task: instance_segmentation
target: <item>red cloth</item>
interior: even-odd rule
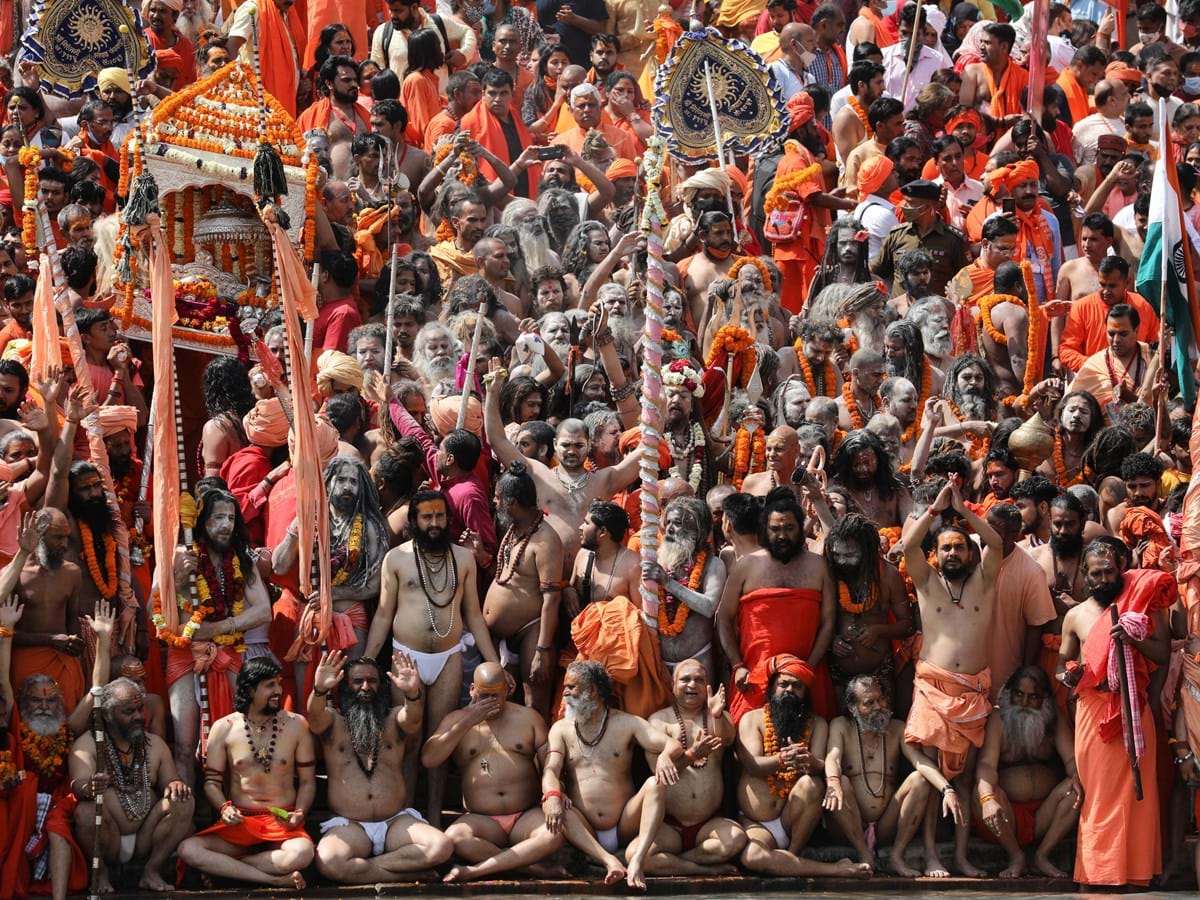
[[[241,811],[244,819],[236,825],[228,825],[223,822],[219,822],[197,833],[197,836],[212,834],[231,844],[246,847],[262,843],[281,843],[288,840],[301,838],[312,841],[303,827],[293,828],[286,825],[272,812],[246,809]]]
[[[1010,802],[1014,819],[1013,823],[1016,840],[1020,847],[1027,848],[1033,845],[1036,835],[1036,814],[1044,801],[1037,800],[1018,803]],[[973,830],[976,836],[992,844],[999,844],[999,840],[977,814],[972,821]]]
[[[738,611],[738,631],[743,663],[753,673],[761,663],[780,654],[789,653],[804,659],[810,653],[820,625],[822,593],[814,589],[762,588],[750,592],[741,598]],[[816,670],[816,680],[811,691],[813,709],[820,715],[827,718],[837,713],[831,680],[825,665],[821,663]],[[731,714],[736,722],[750,710],[761,708],[766,699],[764,686],[751,685],[745,692],[732,683],[729,691]]]
[[[72,820],[77,801],[64,784],[55,792],[45,822],[45,833],[59,836],[68,843],[71,853],[71,866],[69,872],[67,889],[70,894],[85,891],[89,882],[89,865],[73,835]],[[16,886],[15,897],[48,895],[52,892],[50,880],[32,881],[29,860],[22,851],[21,857],[25,860]],[[32,832],[36,821],[36,779],[26,777],[27,781],[35,786],[27,813],[27,826],[24,830],[27,839]]]
[[[234,700],[227,673],[237,674],[243,665],[243,656],[232,649],[207,642],[193,642],[190,649],[168,648],[166,668],[166,680],[168,687],[190,672],[198,674],[207,673],[207,689],[209,708],[208,722],[212,723],[234,712]]]
[[[174,87],[176,91],[181,90],[195,82],[198,76],[196,65],[196,50],[191,41],[181,33],[177,32],[176,42],[173,46],[169,46],[161,39],[157,37],[152,28],[146,27],[145,34],[153,51],[172,49],[178,54],[182,62],[181,70]]]
[[[265,520],[256,508],[254,517],[247,515],[247,500],[250,494],[272,470],[270,451],[257,445],[251,444],[234,453],[223,462],[219,474],[226,482],[230,491],[236,498],[242,510],[251,544],[256,547],[268,546],[265,540]]]
[[[85,689],[83,672],[79,658],[70,656],[45,646],[18,646],[12,648],[11,661],[11,684],[15,692],[19,693],[25,680],[36,674],[44,674],[53,678],[61,690],[65,708],[68,715],[73,711],[83,696]]]
[[[1129,570],[1124,575],[1124,590],[1115,602],[1118,613],[1136,612],[1152,617],[1155,611],[1169,608],[1178,596],[1178,587],[1173,577],[1161,571],[1152,569]],[[1107,681],[1108,657],[1112,642],[1110,613],[1106,610],[1092,626],[1086,639],[1084,659],[1085,671],[1078,687],[1080,691],[1087,689],[1098,689]],[[1121,741],[1123,737],[1120,692],[1104,690],[1099,693],[1105,704],[1099,726],[1100,737],[1104,742]],[[1133,655],[1136,678],[1136,692],[1143,706],[1147,700],[1147,688],[1150,675],[1157,667],[1137,651]]]
[[[459,123],[459,130],[469,132],[475,140],[507,165],[513,162],[500,120],[488,109],[486,103],[480,101],[474,108],[463,115]],[[535,198],[538,184],[541,178],[541,163],[536,163],[527,170],[530,199]],[[510,114],[523,147],[530,146],[532,141],[528,130],[518,115]],[[486,160],[480,159],[478,164],[480,172],[488,183],[496,178],[493,167]]]
[[[314,325],[314,346],[320,350],[338,350],[344,353],[347,351],[349,332],[363,324],[356,301],[351,298],[344,298],[323,304]]]

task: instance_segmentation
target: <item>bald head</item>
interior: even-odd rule
[[[473,683],[476,688],[487,691],[493,690],[498,687],[507,690],[507,685],[503,668],[497,663],[485,661],[476,666],[473,677]]]
[[[780,34],[780,45],[786,47],[790,47],[793,42],[798,42],[801,37],[801,30],[806,27],[798,23],[793,22],[785,25]]]
[[[558,83],[560,87],[568,88],[572,88],[584,82],[588,73],[582,66],[574,65],[570,65],[563,69],[559,76]]]
[[[689,483],[681,478],[669,478],[659,483],[659,505],[662,510],[674,499],[685,496],[691,496],[693,492]]]

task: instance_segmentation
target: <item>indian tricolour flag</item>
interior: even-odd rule
[[[1157,112],[1160,134],[1160,154],[1154,173],[1146,239],[1136,278],[1136,289],[1158,310],[1166,325],[1174,329],[1172,364],[1185,400],[1190,404],[1196,397],[1196,388],[1193,373],[1196,350],[1196,337],[1200,332],[1200,309],[1197,305],[1196,288],[1191,257],[1200,247],[1200,238],[1185,217],[1175,165],[1171,158],[1171,135],[1166,101],[1159,99]]]

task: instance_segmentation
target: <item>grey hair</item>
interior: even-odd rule
[[[10,446],[14,443],[22,440],[32,442],[36,444],[36,440],[33,435],[26,431],[18,429],[7,433],[0,437],[0,455],[7,453]]]
[[[680,496],[671,501],[663,512],[663,520],[674,509],[680,509],[691,521],[693,531],[697,538],[697,549],[702,548],[707,541],[711,530],[711,515],[704,500],[691,496]]]
[[[146,695],[144,687],[131,679],[124,677],[118,677],[102,687],[98,702],[99,707],[107,713],[118,704],[118,694],[124,691],[132,691],[138,699],[144,701]]]
[[[605,426],[614,422],[620,426],[621,422],[620,417],[614,410],[606,408],[588,414],[584,417],[583,422],[589,438]]]
[[[443,322],[435,320],[427,323],[421,327],[414,340],[414,354],[419,353],[423,356],[425,344],[436,334],[446,335],[452,343],[452,354],[462,354],[461,343],[450,329]]]
[[[890,697],[887,687],[881,679],[872,674],[859,674],[850,679],[846,686],[844,697],[845,706],[849,708],[858,702],[858,691],[862,688],[874,686],[880,690],[884,697]]]
[[[82,217],[86,217],[90,222],[93,218],[90,210],[84,205],[77,203],[69,203],[61,208],[57,216],[57,224],[65,233],[69,226],[70,221],[74,218]]]
[[[946,313],[948,318],[953,315],[953,307],[947,299],[936,296],[924,297],[909,309],[907,319],[915,324],[920,328],[927,322],[935,307],[939,307]]]
[[[606,706],[613,694],[613,684],[612,679],[604,665],[597,661],[582,661],[576,660],[567,666],[567,672],[573,675],[577,681],[595,691],[599,699]]]

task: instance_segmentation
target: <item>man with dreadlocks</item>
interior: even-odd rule
[[[194,575],[197,590],[202,582],[212,609],[192,634],[191,641],[168,634],[169,646],[166,664],[166,677],[175,743],[175,764],[184,783],[192,784],[201,712],[198,702],[197,679],[207,674],[207,722],[214,722],[234,709],[233,682],[244,662],[269,654],[266,629],[271,617],[270,600],[263,580],[259,577],[239,506],[231,493],[213,488],[200,496],[192,547],[177,547],[175,558],[175,583],[180,622],[187,622],[192,605],[189,586]]]
[[[327,641],[328,649],[344,651],[353,656],[359,656],[365,646],[369,624],[366,604],[375,602],[379,596],[382,562],[389,545],[388,534],[375,484],[366,466],[357,459],[339,455],[328,463],[323,474],[328,499],[330,570],[334,613]],[[293,520],[284,539],[272,553],[272,568],[277,573],[290,572],[299,562],[298,520]],[[287,627],[285,619],[299,625],[302,605],[294,594],[287,592],[274,606],[274,629]],[[294,653],[302,648],[294,643],[288,658],[295,656],[297,694],[304,697],[308,660]]]
[[[834,284],[848,286],[860,285],[870,280],[868,242],[867,236],[858,220],[850,215],[837,220],[830,230],[821,264],[817,269],[809,290],[809,296],[816,299],[826,287]]]
[[[895,665],[892,653],[892,641],[910,637],[915,630],[911,608],[900,575],[893,566],[883,564],[879,554],[880,536],[875,524],[862,515],[853,513],[837,520],[824,539],[824,556],[838,596],[835,632],[827,660],[836,691],[842,691],[853,676],[872,675],[881,683],[886,694],[894,694]]]
[[[144,719],[145,691],[140,684],[121,676],[103,687],[99,702],[106,739],[103,743],[104,761],[97,760],[100,751],[90,729],[83,731],[75,741],[70,760],[71,781],[81,799],[73,814],[77,837],[84,847],[93,847],[98,839],[101,847],[100,894],[110,890],[108,866],[136,861],[145,868],[138,887],[159,892],[171,891],[172,885],[162,878],[161,868],[191,830],[194,805],[192,787],[179,779],[169,746],[162,738],[147,732]],[[100,835],[95,832],[95,797],[103,797],[107,823]]]
[[[484,620],[498,644],[502,666],[518,665],[524,686],[526,705],[536,710],[545,718],[549,718],[552,681],[556,669],[557,655],[555,651],[562,589],[563,543],[538,506],[536,485],[523,462],[513,462],[496,484],[497,520],[508,527],[497,552],[495,577],[485,597],[483,609]]]
[[[391,691],[376,660],[362,657],[349,659],[337,650],[324,653],[316,670],[313,687],[307,703],[307,717],[312,734],[320,739],[328,778],[328,801],[334,816],[322,822],[322,838],[316,849],[316,863],[320,873],[342,884],[372,884],[396,880],[397,875],[433,868],[448,860],[454,846],[446,836],[428,824],[415,809],[405,808],[407,791],[402,764],[407,740],[420,733],[423,713],[421,682],[413,659],[397,652],[387,680],[402,701],[393,706]],[[328,700],[336,692],[336,709]]]
[[[979,337],[980,351],[989,365],[1001,397],[1019,395],[1022,391],[1027,367],[1032,365],[1037,372],[1041,371],[1043,361],[1037,351],[1031,358],[1028,351],[1028,336],[1031,326],[1030,314],[1026,306],[1028,298],[1021,266],[1011,262],[1004,262],[995,269],[994,292],[979,299],[982,321]],[[1043,319],[1041,334],[1045,335],[1045,323]]]
[[[817,397],[835,398],[841,394],[842,379],[835,362],[835,357],[842,347],[845,336],[834,320],[806,317],[799,321],[798,336],[793,346],[783,347],[778,352],[780,360],[780,378],[786,378],[794,375],[802,377],[810,398]]]
[[[882,351],[886,323],[887,295],[880,282],[872,280],[859,285],[842,300],[837,316],[839,325],[848,330],[846,337],[848,346],[852,349],[872,350],[877,353]]]
[[[900,319],[888,325],[885,332],[882,352],[885,360],[887,376],[892,377],[904,377],[920,391],[919,396],[922,401],[940,394],[946,375],[931,363],[925,352],[925,345],[921,329],[910,319]]]
[[[204,426],[198,451],[202,464],[202,475],[217,475],[226,459],[248,444],[241,420],[254,406],[256,401],[246,368],[238,359],[218,356],[209,363],[204,372],[203,381],[204,397],[208,418]]]
[[[832,482],[846,489],[859,509],[879,528],[893,528],[901,526],[912,508],[912,499],[907,489],[895,480],[892,461],[879,438],[872,432],[861,429],[849,433],[839,446],[833,458],[830,474]]]
[[[670,671],[684,659],[698,660],[707,671],[713,667],[713,617],[720,599],[726,573],[724,563],[710,551],[711,517],[706,503],[697,497],[682,496],[670,501],[663,514],[662,539],[657,552],[657,561],[642,563],[643,576],[659,585],[660,597],[658,624],[663,660]]]
[[[955,359],[946,376],[947,397],[944,418],[945,424],[938,431],[939,436],[961,439],[968,444],[968,456],[976,461],[987,453],[988,439],[997,420],[998,406],[995,396],[995,384],[991,369],[981,357],[966,352]]]
[[[925,249],[917,248],[906,251],[898,256],[896,266],[898,283],[903,292],[892,297],[887,303],[900,315],[904,316],[911,306],[928,296],[932,295],[931,285],[933,258]]]

